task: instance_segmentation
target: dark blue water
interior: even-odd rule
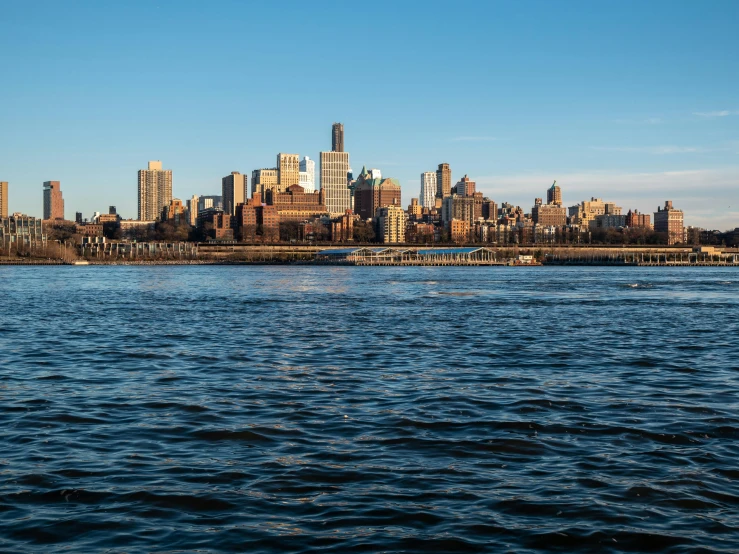
[[[138,267],[40,268],[0,267],[0,552],[496,552],[738,552],[739,543],[739,270],[728,268],[526,268]]]

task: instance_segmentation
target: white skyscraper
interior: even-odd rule
[[[315,192],[315,161],[306,156],[299,164],[300,174],[299,173],[300,180],[299,184],[304,188],[306,193],[311,193]]]
[[[425,172],[421,174],[421,189],[420,193],[421,205],[425,208],[433,208],[435,205],[435,197],[437,190],[437,177],[435,172]]]
[[[347,209],[351,209],[351,204],[350,191],[347,181],[350,167],[349,160],[349,153],[345,152],[320,152],[320,184],[327,210],[332,216],[336,216],[343,215]]]

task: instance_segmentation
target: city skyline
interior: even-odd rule
[[[41,215],[41,182],[60,180],[68,210],[91,214],[116,204],[124,218],[137,216],[134,174],[147,160],[162,159],[173,172],[175,198],[220,194],[222,176],[272,166],[277,152],[297,152],[319,162],[319,152],[332,149],[325,128],[333,121],[343,122],[353,167],[375,167],[401,181],[403,207],[420,194],[420,175],[447,161],[457,176],[466,174],[488,198],[528,208],[554,178],[562,187],[565,206],[593,197],[615,198],[621,205],[651,214],[668,197],[685,210],[686,224],[723,230],[739,225],[739,103],[732,55],[739,41],[730,30],[739,12],[736,2],[716,2],[703,7],[684,2],[594,6],[573,2],[564,10],[539,1],[475,6],[487,17],[475,18],[469,9],[456,10],[440,23],[444,4],[430,2],[420,11],[381,2],[364,8],[363,17],[380,21],[389,33],[401,33],[410,25],[441,29],[465,28],[472,40],[368,47],[350,39],[329,63],[317,55],[330,41],[325,31],[357,16],[347,8],[321,4],[310,8],[294,3],[282,18],[287,30],[312,25],[312,41],[290,39],[266,53],[243,46],[225,48],[212,38],[243,20],[270,20],[277,7],[222,4],[220,11],[162,1],[147,21],[147,5],[136,1],[119,6],[82,2],[68,6],[43,1],[38,11],[20,3],[1,8],[9,30],[0,39],[6,85],[0,123],[6,131],[0,139],[0,180],[9,182],[9,211]],[[245,87],[258,74],[267,81],[286,71],[282,64],[297,52],[306,61],[290,70],[303,77],[297,89]],[[379,87],[349,87],[335,69],[341,65],[356,76],[372,71]],[[16,48],[29,25],[38,31],[39,43]],[[447,76],[434,87],[419,88],[436,71]],[[134,43],[154,26],[159,34],[144,46]],[[234,78],[233,91],[221,87],[223,74]],[[151,76],[158,76],[156,87],[140,85]],[[72,32],[52,33],[59,24]],[[265,31],[256,28],[255,44]],[[157,131],[142,135],[143,126]]]

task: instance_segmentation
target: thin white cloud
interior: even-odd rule
[[[618,124],[641,125],[654,125],[663,123],[663,119],[658,117],[652,117],[644,119],[617,119],[613,121]]]
[[[708,118],[725,117],[733,115],[739,115],[739,110],[720,110],[722,111],[699,112],[693,112],[693,115],[701,117]]]
[[[708,150],[700,147],[686,146],[680,146],[666,145],[664,146],[636,147],[603,147],[595,146],[590,148],[594,150],[603,151],[641,153],[659,155],[677,154],[706,152]]]
[[[465,141],[469,142],[480,141],[493,141],[500,140],[496,137],[486,136],[458,136],[460,137],[455,137],[451,139],[454,142],[461,142]]]

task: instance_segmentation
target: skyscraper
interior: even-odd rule
[[[191,199],[187,201],[187,205],[189,217],[189,222],[191,226],[196,226],[198,213],[199,213],[199,196],[193,195]]]
[[[43,183],[43,220],[49,220],[64,219],[64,201],[63,199],[59,181],[48,181]]]
[[[230,215],[235,215],[237,205],[245,202],[247,195],[247,183],[246,176],[234,171],[229,175],[222,178],[222,194],[223,208],[226,213]]]
[[[299,176],[300,180],[299,185],[303,187],[306,193],[311,193],[315,192],[315,161],[306,156],[301,162],[299,166],[300,172]]]
[[[0,218],[7,218],[9,213],[8,204],[8,182],[0,182]]]
[[[437,191],[437,187],[436,172],[425,172],[421,174],[421,186],[420,197],[421,205],[425,208],[433,208],[435,204],[434,198]]]
[[[251,185],[252,199],[258,194],[263,201],[265,199],[267,190],[278,186],[278,178],[279,172],[277,168],[265,168],[252,171]]]
[[[450,167],[448,163],[443,163],[438,165],[438,168],[436,173],[437,179],[437,190],[436,194],[438,197],[445,198],[451,195],[451,183],[452,175]]]
[[[161,161],[149,161],[147,170],[138,170],[138,219],[142,221],[155,221],[159,218],[163,209],[171,204],[172,196],[172,170],[162,170],[162,165]]]
[[[342,123],[334,123],[332,127],[332,152],[344,152],[344,127]]]
[[[285,192],[290,186],[299,184],[300,180],[299,174],[300,170],[300,162],[298,154],[287,154],[281,153],[277,155],[278,185],[279,192]]]
[[[347,181],[347,176],[350,168],[349,159],[349,152],[320,152],[320,185],[324,195],[325,204],[327,209],[332,216],[338,216],[344,214],[347,209],[351,209],[351,204],[350,191]]]
[[[654,212],[654,231],[660,233],[666,233],[669,245],[684,242],[684,232],[683,211],[673,207],[672,201],[666,201],[664,208],[658,207],[657,212]]]
[[[562,201],[561,188],[556,185],[556,179],[551,187],[547,191],[547,204],[561,205]]]

